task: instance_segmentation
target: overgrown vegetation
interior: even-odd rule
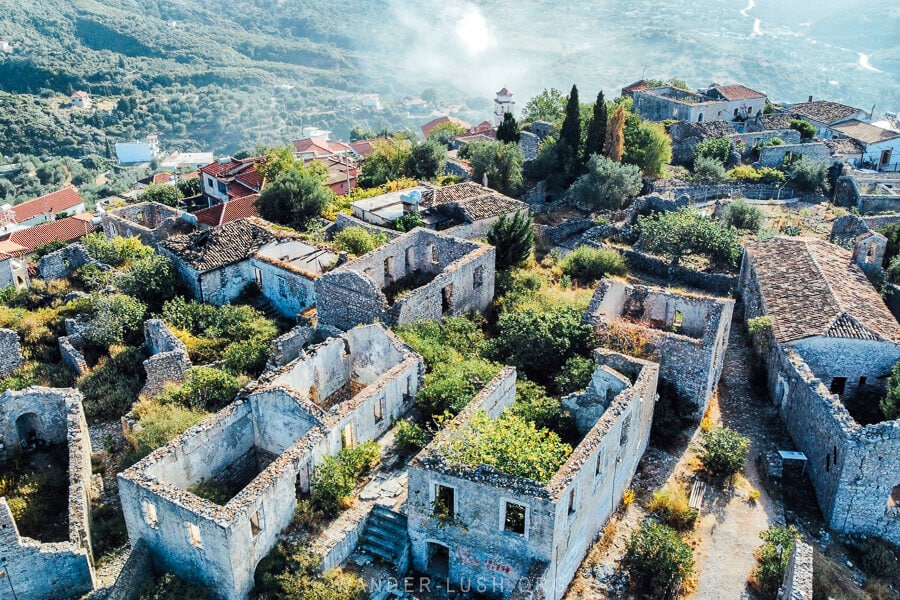
[[[706,431],[702,431],[699,446],[699,458],[704,468],[712,475],[723,478],[730,478],[742,469],[749,453],[750,439],[727,427],[716,427]]]
[[[764,543],[756,551],[757,564],[751,575],[750,581],[754,588],[764,597],[774,599],[781,584],[793,549],[794,542],[800,535],[797,529],[792,526],[783,527],[773,526],[758,534]]]
[[[646,519],[631,535],[627,542],[627,548],[623,563],[628,572],[631,583],[636,590],[653,595],[652,597],[661,597],[694,573],[694,558],[690,545],[681,539],[675,530],[667,526]]]
[[[522,265],[530,258],[534,245],[534,239],[533,224],[530,216],[523,211],[519,211],[510,219],[503,215],[492,225],[487,235],[487,242],[496,247],[496,265],[498,269],[505,270]]]
[[[369,252],[384,244],[388,241],[387,235],[382,233],[373,234],[363,227],[353,226],[345,229],[341,231],[334,236],[334,243],[337,248],[353,256],[360,256]]]
[[[146,374],[142,363],[148,356],[143,347],[113,345],[108,348],[109,355],[100,358],[99,362],[91,370],[76,381],[76,385],[85,397],[83,403],[86,416],[92,419],[116,419],[128,412],[143,386]]]
[[[357,483],[359,475],[366,473],[380,461],[380,448],[375,441],[368,441],[356,446],[342,449],[336,457],[328,456],[315,469],[312,479],[312,507],[326,516],[335,516],[343,509],[348,507],[351,500],[351,494]]]
[[[3,465],[3,471],[0,475],[0,497],[5,497],[16,523],[20,535],[37,539],[43,542],[57,542],[68,540],[68,452],[66,444],[48,447],[38,455],[15,452]]]
[[[139,593],[138,600],[183,600],[187,598],[194,600],[205,600],[211,597],[204,588],[190,584],[170,573],[154,574],[146,580]]]
[[[679,531],[686,531],[692,529],[699,515],[697,510],[689,506],[689,498],[683,486],[676,482],[670,482],[654,493],[651,501],[647,507],[648,511],[656,514],[662,523]]]
[[[582,245],[563,257],[559,264],[563,274],[584,285],[592,285],[604,277],[611,276],[622,276],[628,273],[627,265],[619,252],[611,248],[595,248],[590,246]]]
[[[357,575],[345,572],[339,568],[321,572],[321,557],[304,547],[292,546],[282,542],[275,547],[258,565],[255,575],[255,592],[253,597],[260,600],[366,600],[368,596],[366,583]]]
[[[888,382],[886,395],[879,401],[880,409],[885,420],[894,420],[900,418],[900,361],[893,366]]]
[[[756,233],[760,230],[765,220],[765,217],[761,209],[748,203],[742,199],[738,199],[728,204],[723,220],[723,224],[727,227],[731,227],[740,230]]]
[[[679,264],[686,256],[699,255],[707,257],[712,263],[732,269],[736,268],[741,252],[735,229],[722,226],[705,215],[687,207],[682,207],[676,211],[664,212],[638,218],[640,237],[637,246],[642,250],[668,258],[674,264]]]
[[[138,419],[138,425],[126,438],[133,449],[123,458],[124,466],[128,466],[136,462],[208,416],[208,413],[193,409],[186,408],[176,404],[166,404],[151,400],[143,400],[135,404],[133,412]]]

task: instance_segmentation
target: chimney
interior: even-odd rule
[[[811,103],[813,101],[813,97],[814,96],[810,95],[808,97],[808,103]]]

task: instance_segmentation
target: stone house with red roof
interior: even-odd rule
[[[96,226],[93,222],[94,216],[90,213],[84,213],[72,217],[68,217],[12,232],[3,236],[0,240],[8,240],[26,249],[24,254],[30,254],[40,247],[53,242],[61,242],[68,243],[76,240],[96,230]]]
[[[265,183],[260,173],[254,167],[266,158],[261,156],[247,159],[224,158],[199,168],[203,198],[212,206],[217,203],[229,201],[260,193]]]
[[[885,392],[887,379],[900,357],[900,326],[848,250],[818,239],[776,238],[746,244],[739,283],[747,320],[767,316],[754,343],[766,363],[768,391],[798,449],[807,456],[807,470],[822,511],[830,527],[836,531],[877,536],[900,544],[900,420],[886,421],[874,406]]]
[[[275,228],[267,221],[250,217],[188,234],[170,236],[159,243],[159,251],[172,259],[180,278],[192,297],[203,302],[219,305],[232,301],[242,293],[248,285],[255,284],[274,309],[285,316],[294,317],[316,303],[315,280],[339,261],[339,256],[329,250],[303,240],[295,233]]]
[[[830,101],[818,100],[814,101],[811,95],[807,102],[791,104],[787,108],[787,112],[794,117],[808,121],[817,128],[817,136],[826,139],[841,136],[835,131],[834,126],[856,119],[869,119],[869,113],[861,109]]]
[[[730,120],[741,120],[762,114],[767,99],[766,95],[740,84],[724,85],[713,84],[706,91],[706,95],[717,100],[724,100],[727,104],[726,112],[730,115]]]
[[[85,212],[85,202],[74,188],[64,188],[19,204],[12,207],[9,222],[26,227],[54,220],[59,216],[74,216]]]

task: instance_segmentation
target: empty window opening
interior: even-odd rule
[[[405,403],[410,401],[412,397],[412,390],[414,389],[413,380],[413,375],[411,375],[405,379],[404,390],[404,401]]]
[[[453,285],[451,284],[442,289],[441,295],[442,309],[442,315],[446,316],[452,311],[453,305]]]
[[[384,259],[383,264],[384,278],[386,282],[393,279],[393,257],[388,257]]]
[[[341,437],[342,449],[348,448],[352,448],[354,446],[353,425],[348,423],[341,431]]]
[[[479,266],[474,269],[473,276],[473,289],[479,289],[483,284],[484,270],[484,266]]]
[[[896,508],[900,507],[900,484],[893,487],[891,494],[888,499],[888,504],[887,502],[889,508]]]
[[[859,390],[857,391],[862,391],[867,382],[867,377],[862,375],[859,379],[858,386]]]
[[[255,281],[257,286],[261,288],[262,286],[262,274],[260,269],[255,267],[254,268],[254,275]]]
[[[438,255],[435,245],[431,244],[429,247],[429,252],[431,263],[435,265],[439,264]]]
[[[625,417],[623,421],[622,426],[620,437],[620,446],[623,446],[627,443],[630,432],[631,420],[631,413]]]
[[[142,509],[145,522],[152,528],[158,528],[158,519],[156,509],[154,505],[147,501],[142,501]]]
[[[517,503],[505,502],[505,510],[503,526],[503,530],[522,535],[525,535],[526,527],[526,507]]]
[[[576,493],[574,488],[570,490],[568,506],[568,514],[572,515],[576,512],[575,505],[575,495]]]
[[[415,269],[415,250],[413,246],[407,248],[405,254],[405,271],[409,272]]]
[[[873,262],[875,256],[876,248],[876,244],[870,244],[866,255],[865,262],[869,263]]]
[[[837,395],[842,396],[845,390],[847,379],[846,377],[834,377],[831,382],[830,388],[830,392]]]
[[[374,417],[376,422],[381,422],[384,417],[384,403],[385,401],[383,397],[376,398],[374,405]]]
[[[442,518],[451,519],[455,517],[455,490],[453,487],[435,484],[434,511],[434,515]]]
[[[449,548],[439,543],[428,542],[428,560],[427,569],[430,574],[440,579],[447,578],[449,573]]]
[[[256,537],[261,532],[260,521],[260,512],[256,511],[250,518],[250,523],[252,537]]]
[[[826,458],[826,472],[830,472],[831,462],[831,455],[827,453]]]
[[[17,417],[15,423],[20,445],[25,449],[29,449],[45,445],[43,426],[42,420],[40,416],[33,412],[28,412]]]
[[[676,309],[673,323],[673,327],[676,331],[682,329],[684,319],[684,315],[682,311],[677,311]]]
[[[835,466],[837,466],[838,458],[837,450],[836,446],[833,447],[833,451],[832,462],[833,462]]]
[[[202,548],[203,546],[202,540],[199,527],[192,523],[186,523],[189,539],[191,545],[197,548]]]
[[[733,112],[734,116],[737,117],[739,113],[739,109],[737,108],[735,108]]]
[[[698,118],[698,122],[702,122],[703,120],[703,113],[699,113]]]
[[[597,457],[595,471],[595,475],[598,477],[602,475],[605,469],[605,452],[602,448]]]

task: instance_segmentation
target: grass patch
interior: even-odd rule
[[[5,496],[21,536],[36,539],[42,542],[58,542],[68,540],[68,448],[64,443],[27,454],[16,453],[2,465],[4,471],[0,477],[0,498]]]

